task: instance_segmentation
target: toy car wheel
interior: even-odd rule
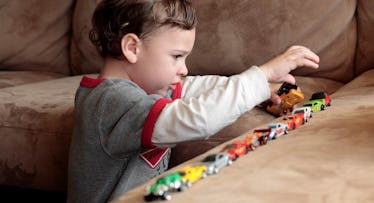
[[[179,192],[181,192],[185,190],[186,188],[186,186],[185,185],[181,185],[177,190]]]
[[[189,181],[186,182],[187,187],[191,187],[192,185],[193,184]]]
[[[155,198],[153,194],[149,194],[149,195],[144,196],[144,200],[147,201],[153,201]]]
[[[321,105],[321,110],[325,110],[325,105]]]
[[[206,171],[202,172],[202,179],[205,179],[207,177],[207,173],[205,172]]]
[[[219,172],[219,168],[214,168],[214,169],[213,173],[216,174]]]
[[[172,197],[171,196],[169,193],[170,192],[166,192],[162,195],[162,199],[167,200],[171,200]]]
[[[288,134],[288,128],[286,127],[284,131],[284,134]]]
[[[232,163],[233,163],[231,159],[229,161],[228,159],[227,166],[232,165]]]
[[[249,149],[250,151],[254,151],[255,150],[255,146],[252,144],[250,144]]]

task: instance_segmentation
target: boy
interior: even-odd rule
[[[196,16],[189,0],[102,0],[96,9],[92,20],[93,28],[89,37],[97,47],[105,62],[98,78],[83,77],[75,98],[75,126],[70,148],[69,161],[68,202],[105,202],[113,199],[166,170],[170,154],[169,148],[180,142],[206,138],[233,122],[243,113],[270,97],[275,103],[279,103],[279,97],[270,94],[269,82],[281,83],[285,81],[295,83],[294,78],[288,73],[299,66],[318,68],[319,57],[305,47],[293,46],[284,53],[260,67],[254,66],[240,74],[229,77],[209,76],[186,76],[188,72],[185,62],[186,58],[192,50],[195,38]]]

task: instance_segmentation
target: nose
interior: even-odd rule
[[[185,63],[183,63],[180,68],[178,72],[178,75],[185,76],[187,76],[188,72],[188,71],[187,67]]]

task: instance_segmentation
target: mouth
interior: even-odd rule
[[[169,88],[173,90],[177,89],[176,88],[176,84],[172,84],[168,86],[170,87]]]

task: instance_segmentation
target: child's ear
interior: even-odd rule
[[[136,63],[138,59],[138,55],[139,51],[140,40],[137,35],[133,34],[134,33],[129,33],[122,37],[121,42],[121,46],[122,52],[125,57],[128,61],[130,63]]]

